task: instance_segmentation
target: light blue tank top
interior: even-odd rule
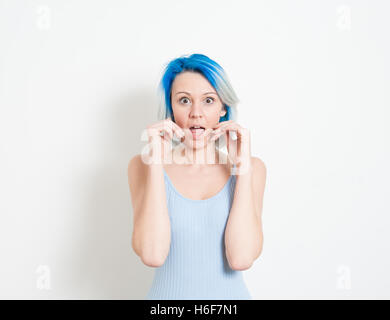
[[[164,177],[167,203],[171,228],[171,241],[169,253],[163,265],[155,269],[152,285],[147,294],[146,300],[175,300],[179,299],[186,300],[218,299],[233,300],[251,300],[252,297],[247,288],[242,275],[242,271],[231,269],[226,258],[224,237],[225,229],[233,199],[236,180],[236,175],[230,175],[228,182],[216,195],[204,200],[195,200],[187,198],[180,194],[174,186],[164,169]]]

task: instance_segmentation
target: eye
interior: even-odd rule
[[[206,100],[210,100],[209,99],[213,102],[215,101],[215,99],[211,97],[207,97]],[[210,102],[210,104],[211,104],[211,103]]]
[[[182,104],[183,99],[190,100],[186,97],[183,97],[179,100]]]

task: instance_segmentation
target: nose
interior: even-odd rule
[[[200,103],[196,102],[192,104],[190,115],[191,118],[198,118],[203,116],[203,111],[201,106]]]

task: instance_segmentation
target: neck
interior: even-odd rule
[[[210,165],[226,164],[228,162],[228,158],[217,148],[216,148],[214,144],[209,144],[205,146],[198,148],[192,148],[184,144],[180,144],[172,150],[173,154],[173,163],[177,163],[186,165],[190,165],[194,167],[198,167]]]

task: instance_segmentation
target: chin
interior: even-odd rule
[[[187,139],[182,142],[184,144],[189,147],[193,149],[198,149],[205,148],[207,144],[206,138],[203,138],[199,139]]]

